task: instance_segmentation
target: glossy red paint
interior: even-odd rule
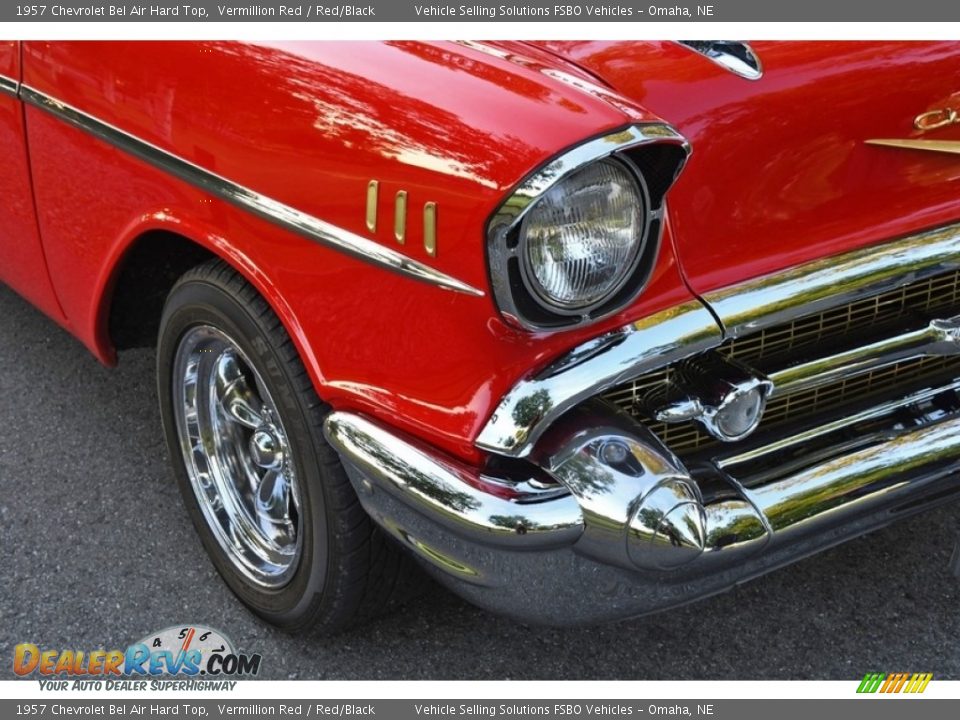
[[[56,299],[48,276],[34,211],[23,118],[23,108],[16,98],[7,92],[0,92],[0,156],[3,166],[0,174],[0,280],[14,289],[58,322],[64,325],[65,319]],[[0,75],[10,81],[17,81],[20,77],[20,43],[15,41],[0,41]]]
[[[960,162],[953,156],[864,145],[869,138],[960,139],[958,125],[920,134],[912,125],[916,115],[936,108],[957,107],[960,96],[960,44],[936,42],[758,42],[751,45],[763,63],[763,78],[754,82],[734,75],[702,56],[674,43],[575,42],[545,44],[541,47],[582,65],[628,96],[668,120],[690,140],[695,152],[670,196],[670,212],[683,269],[693,291],[702,293],[797,264],[954,221],[960,216]]]
[[[230,43],[25,43],[24,83],[204,168],[348,230],[368,236],[487,291],[484,225],[507,191],[554,154],[593,135],[654,117],[639,108],[571,87],[572,70],[562,62],[563,78],[548,77],[539,65],[492,47],[442,43],[296,43],[271,46]],[[647,292],[633,308],[599,325],[574,332],[537,336],[504,325],[489,295],[478,298],[444,291],[385,271],[303,239],[210,196],[34,107],[26,108],[40,226],[56,291],[78,336],[105,362],[113,359],[104,319],[117,263],[130,243],[147,230],[170,229],[212,249],[243,271],[271,303],[294,338],[321,396],[336,407],[365,410],[469,460],[480,459],[471,443],[499,399],[521,376],[594,334],[690,298],[667,243]],[[419,209],[430,200],[439,204],[438,256],[430,259],[423,248]],[[397,245],[392,233],[392,199],[400,189],[408,191],[410,226],[405,246]],[[365,191],[369,179],[380,180],[380,221],[374,234],[364,224]]]
[[[105,363],[114,360],[106,322],[112,284],[127,248],[147,231],[168,229],[207,247],[242,271],[274,307],[297,344],[320,395],[336,408],[363,410],[474,463],[481,459],[472,442],[500,399],[518,379],[588,338],[706,291],[791,265],[957,219],[960,164],[953,158],[864,146],[869,137],[912,137],[912,117],[954,99],[960,47],[948,43],[756,43],[766,71],[756,83],[738,78],[691,51],[670,43],[279,43],[93,43],[25,42],[22,72],[24,83],[163,149],[283,203],[400,251],[486,292],[483,298],[454,294],[393,274],[302,238],[217,199],[34,107],[25,111],[40,234],[57,299],[47,285],[37,234],[20,219],[23,239],[4,278],[55,317],[60,304],[72,329]],[[622,313],[592,326],[555,334],[528,334],[502,322],[488,290],[483,228],[494,209],[525,176],[564,149],[623,125],[662,117],[691,139],[694,156],[670,196],[666,240],[647,291]],[[0,98],[0,149],[20,153],[22,167],[0,175],[29,199],[22,116],[14,98]],[[439,253],[432,259],[423,248],[420,208],[428,201],[439,204]],[[393,239],[393,198],[400,189],[408,193],[410,223],[404,246]],[[370,179],[380,181],[379,223],[372,234],[364,224],[365,192]],[[0,73],[17,72],[15,51],[2,46]],[[944,129],[931,137],[958,137],[956,129]],[[687,288],[674,250],[680,250]]]

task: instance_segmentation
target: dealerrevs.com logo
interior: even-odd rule
[[[249,678],[259,674],[262,655],[238,653],[230,640],[217,630],[196,625],[170,627],[149,635],[123,649],[46,649],[32,643],[21,643],[14,648],[13,669],[17,676],[38,676],[42,690],[86,689],[91,690],[144,690],[148,689],[199,690],[233,689],[236,683],[235,678]]]

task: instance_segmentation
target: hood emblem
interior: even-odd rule
[[[960,154],[960,141],[946,140],[932,140],[896,138],[866,139],[865,144],[905,149],[952,154]],[[914,118],[913,125],[919,132],[926,132],[960,123],[960,112],[950,107],[944,107],[921,113]]]
[[[917,116],[914,120],[914,127],[923,132],[933,130],[953,124],[958,122],[958,115],[957,111],[948,107],[925,112]]]

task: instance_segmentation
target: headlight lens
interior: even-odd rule
[[[520,235],[525,278],[535,294],[548,305],[562,310],[573,311],[596,305],[616,292],[633,270],[642,249],[648,208],[637,181],[627,167],[617,160],[605,158],[573,173],[555,185],[532,206],[522,221]]]

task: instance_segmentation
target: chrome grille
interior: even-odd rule
[[[735,339],[723,347],[729,356],[750,364],[809,345],[842,337],[851,332],[873,325],[894,323],[913,316],[928,316],[941,309],[960,306],[960,272],[954,272],[905,286],[899,289],[812,315],[800,318],[784,325],[766,329],[752,335]]]
[[[716,351],[745,365],[770,370],[800,353],[836,345],[852,334],[872,334],[874,340],[884,338],[889,328],[922,323],[930,317],[955,315],[960,311],[960,272],[951,272],[872,297],[801,318],[729,341]],[[814,388],[776,395],[769,402],[760,427],[760,432],[782,424],[812,420],[816,415],[877,395],[889,394],[893,388],[921,387],[925,378],[960,377],[960,356],[913,358]],[[603,396],[642,421],[676,453],[684,455],[721,444],[693,423],[662,423],[648,417],[649,408],[658,406],[657,395],[666,396],[678,373],[676,368],[666,368],[643,376],[606,392]]]
[[[960,374],[960,356],[948,357],[923,357],[905,361],[859,375],[849,377],[832,384],[773,398],[770,402],[764,415],[764,421],[768,425],[824,410],[889,389],[893,386],[932,376],[944,374],[949,370]]]

